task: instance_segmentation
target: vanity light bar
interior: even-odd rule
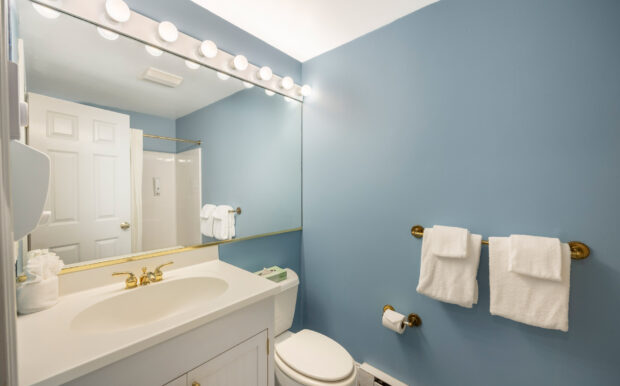
[[[94,0],[90,1],[78,0],[29,0],[35,4],[40,4],[73,16],[105,29],[137,40],[152,48],[169,52],[192,62],[201,64],[214,70],[221,74],[235,77],[250,84],[254,84],[281,95],[303,102],[304,96],[308,96],[311,90],[310,86],[303,86],[295,84],[292,78],[288,76],[281,77],[273,74],[270,68],[265,66],[261,67],[252,64],[242,55],[233,55],[220,49],[211,41],[202,41],[180,32],[174,24],[168,21],[159,22],[130,10],[122,0]]]

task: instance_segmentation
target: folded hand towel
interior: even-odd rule
[[[27,314],[43,310],[57,304],[59,297],[59,287],[58,276],[54,275],[46,279],[35,281],[28,281],[21,283],[19,283],[16,289],[17,309],[18,313],[23,314]]]
[[[234,209],[230,206],[226,205],[218,205],[213,214],[214,221],[213,226],[213,234],[216,239],[221,240],[226,240],[230,239],[234,236],[235,232],[234,227],[234,213],[230,212]]]
[[[544,328],[568,331],[568,317],[571,257],[569,244],[561,244],[562,280],[558,282],[549,280],[543,280],[509,271],[510,238],[492,237],[489,240],[490,313],[520,322]]]
[[[213,237],[213,213],[217,207],[211,204],[207,204],[202,207],[200,214],[200,226],[202,234],[208,237]]]
[[[463,228],[435,225],[433,228],[433,238],[432,251],[435,256],[457,258],[464,258],[467,256],[468,248],[468,244],[470,232],[468,230]]]
[[[561,243],[559,239],[552,238],[522,235],[511,235],[509,238],[509,248],[510,248],[508,269],[512,272],[548,280],[561,281],[562,260]]]
[[[420,274],[417,292],[438,300],[468,308],[477,303],[478,297],[478,289],[476,277],[478,269],[481,246],[481,236],[473,234],[468,237],[468,250],[466,256],[460,259],[439,257],[433,254],[433,246],[436,241],[434,229],[427,229],[424,233],[421,256]]]

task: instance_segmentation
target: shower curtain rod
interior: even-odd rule
[[[192,140],[169,137],[147,134],[143,134],[143,137],[158,139],[174,141],[181,142],[192,143],[197,145],[201,145],[201,141],[199,140]]]

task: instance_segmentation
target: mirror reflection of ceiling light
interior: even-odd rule
[[[199,68],[200,66],[200,65],[194,62],[189,60],[185,60],[185,65],[190,69],[195,70]]]
[[[60,12],[57,11],[50,8],[49,7],[34,3],[32,3],[34,9],[42,16],[49,19],[55,19],[59,17],[60,13]]]
[[[106,13],[110,19],[116,22],[122,23],[128,21],[130,17],[131,12],[127,4],[122,0],[106,0],[105,7]]]
[[[206,40],[202,42],[200,46],[199,53],[203,56],[210,59],[215,57],[216,55],[217,57],[218,49],[214,42],[209,40]]]
[[[119,34],[109,30],[101,27],[97,27],[97,32],[98,30],[99,35],[105,39],[113,41],[119,38]]]
[[[291,103],[289,102],[293,102],[293,99],[287,96],[285,96],[283,97],[285,101]]]
[[[162,50],[155,47],[149,45],[145,45],[145,48],[148,53],[153,56],[157,57],[162,55],[163,53],[163,51]]]
[[[266,66],[264,66],[260,68],[257,74],[257,76],[260,80],[267,81],[271,80],[273,73],[270,67]]]
[[[246,70],[248,66],[248,62],[247,58],[243,55],[236,55],[232,61],[232,66],[235,70],[242,71]]]
[[[283,77],[280,82],[280,87],[284,89],[285,90],[289,90],[294,86],[294,82],[292,78],[288,76]]]
[[[271,91],[272,90],[265,89],[265,94],[269,96],[271,96],[275,95],[275,92]]]
[[[300,94],[305,97],[309,96],[312,94],[312,90],[311,86],[310,86],[306,84],[301,87]]]
[[[175,42],[178,38],[179,33],[178,30],[174,24],[168,21],[164,21],[159,23],[158,30],[159,35],[162,40],[166,42],[171,43]]]
[[[226,74],[219,72],[217,72],[217,77],[222,80],[226,80],[230,78],[230,76]]]
[[[242,82],[244,87],[247,89],[254,87],[255,86],[251,83],[244,81]]]
[[[161,70],[157,69],[153,67],[149,67],[145,72],[142,77],[143,79],[162,85],[173,88],[178,86],[183,82],[183,77]]]

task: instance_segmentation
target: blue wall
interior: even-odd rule
[[[300,274],[301,235],[301,231],[296,231],[282,234],[220,245],[219,250],[220,260],[237,266],[251,272],[256,272],[266,267],[270,267],[276,265],[289,268]],[[298,291],[298,301],[293,326],[290,330],[297,331],[302,328],[302,315],[303,307],[301,304],[301,299],[302,291]]]
[[[232,54],[244,54],[251,63],[260,66],[270,66],[276,74],[281,76],[288,75],[297,81],[301,79],[301,63],[271,46],[194,3],[189,0],[125,0],[131,9],[153,19],[162,21],[167,20],[175,23],[179,30],[200,40],[212,40],[222,49]]]
[[[257,87],[241,91],[188,115],[176,120],[177,137],[202,140],[202,203],[228,204],[234,207],[240,206],[244,212],[236,219],[236,237],[242,237],[301,227],[301,105],[296,102],[287,102],[279,95],[267,96],[262,89]]]
[[[444,0],[303,64],[303,82],[312,85],[316,93],[304,104],[304,224],[302,252],[305,292],[304,326],[324,332],[344,345],[358,361],[366,361],[413,385],[617,385],[620,378],[617,355],[620,318],[620,251],[615,234],[620,227],[620,49],[620,2],[609,0]],[[565,333],[527,326],[489,314],[488,249],[484,246],[479,274],[480,302],[471,310],[435,301],[416,293],[421,241],[410,236],[410,227],[417,223],[427,226],[442,224],[466,227],[487,237],[523,233],[585,241],[593,249],[589,260],[573,262],[571,278],[570,331]],[[398,335],[380,326],[381,307],[390,302],[400,311],[420,313],[423,327]]]

